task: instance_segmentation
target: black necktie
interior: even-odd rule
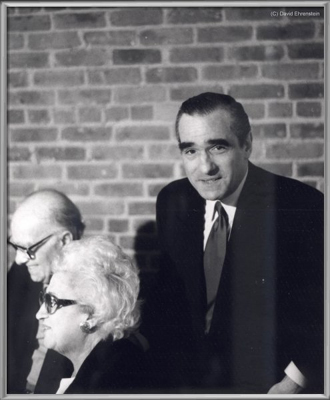
[[[228,217],[220,201],[217,200],[214,211],[218,211],[218,216],[213,225],[205,247],[204,256],[204,270],[206,283],[207,301],[208,307],[206,317],[206,332],[208,332],[210,327],[213,314],[214,306],[220,280],[221,273],[225,257],[228,235]]]

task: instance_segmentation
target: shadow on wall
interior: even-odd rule
[[[157,274],[159,267],[159,248],[157,235],[156,222],[152,220],[146,222],[137,230],[134,243],[135,260],[140,271],[140,282],[141,280],[140,298],[144,303],[150,300],[154,294],[153,290],[156,280]]]

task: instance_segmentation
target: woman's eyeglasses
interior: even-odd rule
[[[49,235],[36,243],[28,247],[25,247],[12,243],[8,238],[7,243],[10,245],[17,251],[21,251],[25,253],[29,258],[30,260],[34,260],[36,256],[35,255],[37,250],[52,237],[52,236],[56,234],[54,233],[50,235]]]
[[[50,294],[43,291],[41,291],[39,295],[39,302],[40,306],[45,303],[46,310],[48,314],[53,314],[60,308],[72,305],[77,304],[77,302],[73,300],[61,299],[59,299],[55,296]]]

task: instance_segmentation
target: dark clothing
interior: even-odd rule
[[[162,252],[159,285],[145,308],[147,326],[142,330],[153,348],[155,364],[167,379],[167,385],[185,392],[201,390],[210,393],[267,393],[271,386],[280,381],[288,364],[293,361],[310,382],[308,393],[323,393],[324,277],[324,202],[322,193],[298,181],[269,173],[249,163],[249,172],[239,198],[227,250],[209,334],[205,335],[205,317],[207,306],[203,261],[203,240],[205,201],[191,185],[187,179],[172,182],[161,191],[157,200],[157,219],[159,239]]]
[[[150,390],[151,384],[146,370],[147,366],[144,351],[129,338],[114,341],[110,338],[105,341],[99,342],[85,360],[81,366],[74,380],[64,393],[67,394],[95,394],[128,393],[146,393]],[[43,387],[47,388],[47,391],[51,386],[53,390],[46,393],[56,393],[62,378],[70,377],[72,370],[65,375],[60,376],[54,367],[46,373],[43,367],[35,392],[37,394],[45,394]],[[45,361],[44,366],[48,364]]]
[[[18,265],[14,263],[11,267],[8,273],[7,288],[7,347],[8,353],[7,366],[8,386],[7,393],[11,394],[16,393],[25,393],[27,377],[31,369],[33,352],[38,346],[38,342],[36,338],[38,327],[38,322],[36,318],[36,314],[39,308],[39,293],[42,289],[42,283],[38,283],[31,281],[26,265]]]
[[[32,356],[34,351],[38,346],[38,341],[36,337],[38,329],[38,321],[36,318],[36,314],[39,309],[39,294],[43,286],[41,282],[33,282],[25,265],[18,265],[14,263],[11,267],[8,273],[7,286],[7,383],[7,394],[23,394],[26,390],[27,378],[30,372],[32,365]],[[55,362],[57,366],[65,369],[69,368],[68,364],[68,360],[52,351],[48,351],[46,357],[49,361],[50,365]]]

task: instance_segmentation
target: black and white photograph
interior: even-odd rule
[[[329,109],[328,92],[329,0],[325,1],[238,1],[165,1],[35,2],[1,1],[1,111],[1,291],[1,398],[48,398],[56,393],[68,399],[82,395],[86,398],[165,399],[280,398],[329,398],[329,262],[327,249],[329,216],[328,141],[327,134]]]

